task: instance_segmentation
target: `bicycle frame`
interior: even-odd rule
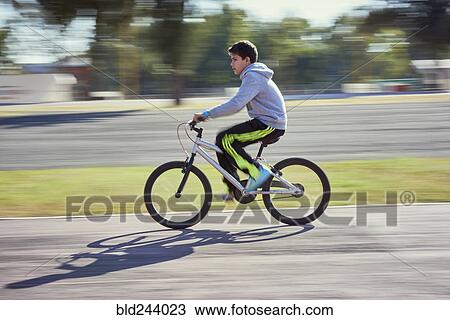
[[[246,191],[244,186],[230,174],[226,170],[221,167],[219,163],[208,154],[202,147],[210,149],[216,152],[223,153],[221,149],[216,145],[202,139],[201,136],[203,131],[199,131],[197,137],[193,146],[191,156],[187,160],[188,164],[188,168],[186,171],[185,176],[180,186],[179,192],[181,192],[182,187],[187,179],[187,176],[189,173],[190,166],[193,162],[196,155],[198,154],[217,170],[244,195],[271,194],[295,194],[302,195],[303,191],[299,188],[283,178],[277,173],[271,172],[272,176],[273,176],[286,186],[287,190],[257,191],[259,190],[248,192]]]

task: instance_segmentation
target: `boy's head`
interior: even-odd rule
[[[257,61],[258,57],[258,54],[256,46],[248,40],[241,40],[231,46],[228,50],[231,60],[230,66],[236,75],[240,75],[241,72],[249,65]]]

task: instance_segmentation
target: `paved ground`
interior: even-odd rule
[[[11,169],[51,168],[58,167],[137,165],[159,164],[171,160],[184,159],[184,154],[181,150],[176,135],[176,122],[162,113],[156,112],[127,110],[125,111],[45,114],[0,118],[0,170]],[[432,157],[450,155],[450,102],[430,102],[429,104],[421,103],[365,105],[298,107],[289,113],[289,132],[280,142],[268,148],[266,155],[269,160],[276,161],[287,156],[301,156],[316,161],[331,161],[349,159],[369,159],[405,156]],[[208,139],[213,139],[218,129],[246,119],[245,111],[238,115],[211,121],[206,126]],[[167,111],[180,120],[189,120],[193,111]]]
[[[398,207],[398,226],[386,226],[385,214],[369,214],[368,226],[356,226],[354,207],[332,208],[327,211],[329,217],[353,217],[351,225],[331,225],[319,221],[306,228],[250,223],[251,213],[239,223],[201,223],[190,230],[178,231],[164,229],[150,220],[140,221],[134,216],[127,216],[125,224],[115,217],[105,222],[95,222],[80,218],[69,222],[62,219],[0,220],[0,299],[163,299],[186,298],[209,299],[290,299],[352,298],[367,299],[450,299],[450,246],[448,240],[448,227],[450,223],[450,205],[416,205],[409,207]],[[378,207],[378,211],[386,211],[385,207]]]
[[[447,240],[450,221],[450,205],[398,207],[398,226],[387,228],[384,214],[370,214],[368,227],[356,226],[355,219],[348,225],[335,225],[319,221],[313,227],[299,228],[266,224],[247,217],[238,224],[228,216],[227,223],[216,224],[209,220],[190,230],[180,231],[166,230],[150,220],[142,221],[134,216],[127,216],[124,224],[116,216],[103,222],[78,219],[68,222],[63,219],[0,220],[0,299],[99,299],[103,298],[156,299],[190,298],[207,299],[298,299],[331,298],[390,299],[450,299],[450,246]],[[0,170],[111,165],[146,165],[184,158],[177,141],[174,121],[159,112],[125,110],[117,111],[45,114],[0,118]],[[316,161],[387,158],[402,156],[416,156],[425,157],[450,156],[450,102],[300,107],[289,113],[289,134],[274,146],[269,147],[266,157],[274,161],[288,156],[301,156]],[[212,121],[206,124],[208,138],[212,139],[219,128],[246,119],[243,113],[233,117]],[[355,217],[355,208],[330,208],[327,212],[330,217]],[[189,120],[192,111],[171,111],[178,120]],[[210,217],[221,215],[211,212]]]

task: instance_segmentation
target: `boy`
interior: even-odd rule
[[[270,176],[269,169],[255,161],[244,151],[243,147],[264,140],[269,141],[280,137],[285,133],[287,122],[286,110],[283,97],[276,84],[272,81],[273,71],[264,64],[257,62],[258,56],[257,48],[250,41],[244,40],[232,45],[228,50],[231,60],[230,66],[236,75],[240,76],[242,83],[236,95],[223,104],[193,115],[193,120],[198,122],[229,115],[236,113],[246,106],[249,115],[252,120],[238,124],[218,133],[216,140],[216,144],[224,153],[217,153],[219,164],[239,181],[236,167],[249,175],[250,183],[246,191],[253,191],[262,186]],[[224,182],[228,187],[228,195],[224,196],[224,200],[232,200],[234,186],[224,178]]]

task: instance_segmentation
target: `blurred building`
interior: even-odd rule
[[[4,72],[0,77],[0,104],[12,104],[52,102],[59,102],[75,100],[83,100],[89,98],[89,85],[91,69],[88,63],[83,63],[76,59],[69,57],[53,63],[33,64],[24,64],[15,68],[14,72]]]
[[[91,70],[89,58],[83,58],[84,63],[80,59],[72,57],[67,57],[65,58],[53,63],[37,64],[26,64],[22,65],[22,72],[29,74],[67,74],[72,75],[76,78],[76,82],[71,89],[72,89],[73,99],[80,100],[88,99],[89,98]]]
[[[4,75],[0,76],[0,104],[23,104],[32,103],[55,102],[68,101],[73,100],[73,92],[72,88],[76,83],[76,78],[70,74],[20,74],[16,75]]]
[[[423,76],[423,83],[428,86],[439,89],[444,90],[450,90],[450,59],[444,59],[442,60],[413,60],[412,64],[417,71]]]

